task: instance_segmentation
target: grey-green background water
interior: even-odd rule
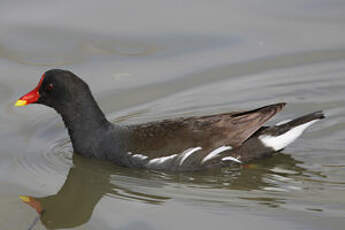
[[[345,17],[345,2],[341,0],[294,0],[290,1],[274,0],[244,2],[215,0],[165,1],[65,1],[26,1],[2,0],[0,6],[0,229],[27,229],[37,215],[34,209],[23,203],[17,196],[24,195],[35,197],[46,211],[34,229],[55,229],[62,228],[85,229],[321,229],[345,229],[345,223]],[[50,68],[70,69],[88,82],[101,106],[112,121],[120,123],[136,123],[172,117],[207,114],[252,108],[285,100],[289,104],[271,123],[321,109],[325,111],[327,119],[315,124],[298,140],[281,153],[272,158],[254,162],[246,167],[207,172],[176,174],[120,168],[108,163],[73,157],[70,142],[61,120],[53,110],[37,105],[18,108],[13,107],[14,101],[36,85],[42,73]]]

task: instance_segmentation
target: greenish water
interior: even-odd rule
[[[48,2],[39,0],[29,2],[4,0],[0,9],[0,184],[0,229],[28,229],[38,215],[36,210],[21,201],[19,195],[31,196],[44,212],[33,229],[226,229],[344,229],[345,201],[345,29],[344,2],[335,0],[329,1],[258,1],[247,6],[233,1],[193,1],[187,2],[149,1],[103,1],[99,2],[69,1]],[[271,123],[322,109],[328,118],[311,127],[302,137],[282,152],[271,158],[257,161],[243,167],[202,172],[177,174],[121,168],[110,163],[86,159],[73,155],[70,141],[61,120],[53,110],[36,105],[19,108],[12,107],[15,100],[34,87],[45,70],[56,67],[70,69],[88,82],[94,94],[110,120],[122,124],[137,123],[173,117],[207,114],[252,108],[281,101],[288,101],[288,106]]]

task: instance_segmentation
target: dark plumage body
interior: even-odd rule
[[[68,130],[72,143],[75,152],[84,156],[113,161],[116,164],[129,167],[157,169],[175,171],[188,171],[230,166],[266,156],[281,150],[297,138],[303,130],[315,121],[324,118],[322,112],[312,113],[280,125],[269,127],[263,127],[263,124],[283,108],[285,103],[274,104],[250,111],[221,114],[206,116],[173,119],[137,125],[123,126],[116,125],[109,122],[97,104],[85,82],[71,72],[63,70],[50,70],[45,73],[36,89],[21,98],[20,101],[31,100],[30,103],[40,103],[54,108],[61,116]],[[35,99],[28,98],[35,94]]]

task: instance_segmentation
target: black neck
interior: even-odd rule
[[[68,103],[54,107],[60,115],[61,115],[65,125],[67,127],[69,135],[71,139],[74,151],[85,151],[85,149],[80,149],[80,146],[86,146],[86,143],[82,144],[83,141],[92,141],[93,138],[96,138],[96,133],[103,129],[105,130],[109,123],[104,114],[99,107],[91,94],[84,95],[84,97],[89,97],[82,100],[76,100],[72,103]]]

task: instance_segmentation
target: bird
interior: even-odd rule
[[[221,114],[180,117],[139,124],[120,125],[108,121],[92,94],[88,84],[75,74],[68,70],[56,69],[50,69],[43,74],[38,84],[34,89],[17,100],[14,106],[22,106],[32,104],[40,104],[53,108],[61,116],[70,137],[74,153],[90,158],[111,161],[117,165],[126,167],[179,172],[204,170],[242,165],[254,160],[264,158],[282,150],[300,136],[306,128],[325,117],[321,110],[290,120],[283,121],[271,126],[265,126],[264,123],[285,107],[285,102],[277,103],[246,111],[222,113]]]

